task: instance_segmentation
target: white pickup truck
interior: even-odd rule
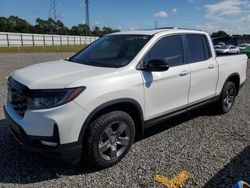
[[[98,167],[108,167],[115,164],[125,156],[134,141],[135,137],[143,134],[144,129],[168,118],[211,103],[215,105],[217,111],[224,114],[230,110],[240,89],[246,80],[247,60],[246,55],[234,55],[217,57],[209,34],[201,31],[174,28],[176,29],[166,29],[120,32],[104,36],[75,55],[67,59],[33,65],[16,71],[8,79],[8,98],[4,108],[6,118],[15,137],[25,148],[52,156],[73,163],[77,162],[83,159]]]

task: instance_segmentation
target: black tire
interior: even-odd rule
[[[126,113],[122,111],[113,111],[100,116],[93,121],[87,128],[87,132],[85,140],[83,144],[84,152],[83,150],[84,159],[92,165],[98,168],[106,168],[112,166],[118,162],[126,155],[134,141],[135,135],[135,125],[133,119]],[[113,132],[112,134],[111,129]]]
[[[217,109],[219,113],[224,114],[230,111],[235,101],[237,90],[236,92],[236,87],[234,83],[230,81],[227,81],[224,85],[218,102],[216,104],[216,109]]]

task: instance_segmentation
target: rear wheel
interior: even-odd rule
[[[234,83],[230,81],[229,81],[227,82],[226,82],[222,90],[222,92],[219,100],[217,104],[218,109],[220,113],[227,113],[232,107],[235,101],[236,95],[236,87]]]
[[[102,115],[96,119],[88,126],[86,142],[83,147],[87,148],[86,149],[85,157],[92,165],[103,168],[112,166],[122,159],[126,154],[134,141],[135,133],[135,127],[133,119],[126,113],[122,111],[115,111]]]

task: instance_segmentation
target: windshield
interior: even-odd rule
[[[94,66],[109,67],[118,68],[126,65],[130,63],[131,61],[138,53],[142,48],[149,40],[152,37],[149,35],[108,35],[110,36],[105,36],[95,42],[69,59],[70,61],[82,64]]]

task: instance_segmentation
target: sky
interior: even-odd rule
[[[154,28],[157,22],[157,27],[168,27],[166,26],[200,29],[207,31],[211,33],[219,30],[223,30],[231,34],[250,34],[250,0],[89,0],[90,18],[91,27],[97,26],[101,27],[106,26],[123,30],[149,29]],[[34,24],[37,17],[44,19],[47,19],[49,15],[50,0],[0,0],[0,16],[6,16],[14,15],[25,19],[32,24]],[[84,23],[84,5],[83,0],[57,0],[57,13],[61,20],[69,27],[80,23]]]

